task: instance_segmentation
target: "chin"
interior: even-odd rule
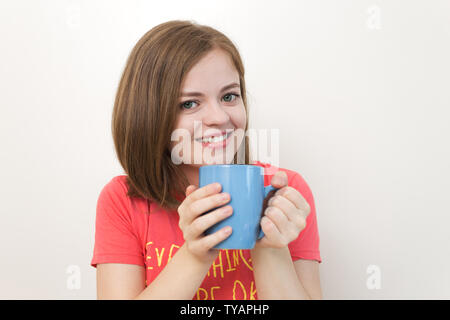
[[[187,165],[193,167],[199,167],[207,165],[231,164],[233,163],[234,157],[232,157],[230,161],[227,161],[223,159],[223,156],[219,156],[215,157],[212,157],[211,161],[203,161],[203,163],[194,163],[193,159],[190,164],[186,163],[183,162],[183,165]]]

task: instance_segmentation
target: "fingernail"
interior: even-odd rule
[[[231,206],[227,206],[223,207],[223,212],[224,214],[228,214],[232,212],[232,210]]]

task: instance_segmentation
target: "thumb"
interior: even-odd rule
[[[277,188],[281,188],[287,185],[288,183],[288,179],[287,174],[283,171],[280,170],[276,172],[272,178],[271,183],[271,185]]]

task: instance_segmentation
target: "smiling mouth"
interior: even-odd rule
[[[197,142],[204,143],[215,143],[222,142],[228,139],[230,135],[235,131],[233,130],[223,135],[214,137],[205,138],[201,138],[195,139]]]

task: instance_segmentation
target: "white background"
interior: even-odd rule
[[[214,27],[226,34],[238,46],[245,65],[250,107],[250,124],[253,129],[280,129],[280,166],[300,172],[309,185],[315,197],[323,263],[319,266],[325,299],[409,299],[450,298],[450,207],[449,203],[450,179],[449,121],[450,115],[450,1],[373,0],[335,1],[110,1],[34,1],[0,0],[0,128],[1,150],[0,299],[96,299],[95,269],[90,266],[94,241],[95,206],[100,190],[113,176],[124,174],[114,154],[110,123],[115,91],[127,57],[137,40],[156,24],[175,19],[191,20]],[[367,284],[371,264],[379,267],[381,288],[372,290]],[[80,288],[68,286],[71,266],[79,267]]]

